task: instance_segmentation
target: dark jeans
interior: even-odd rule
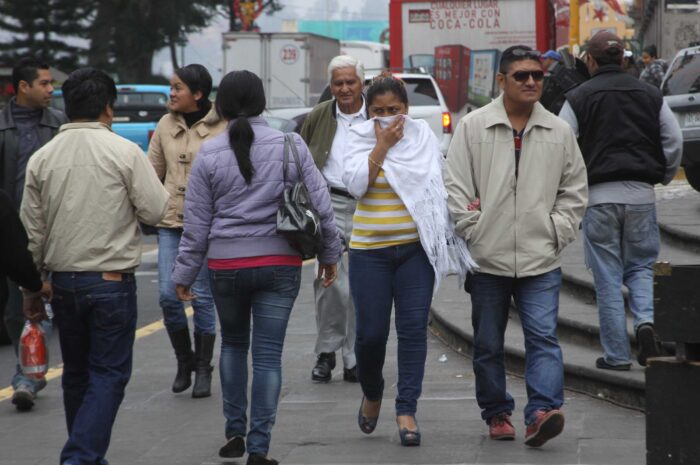
[[[210,282],[220,322],[222,341],[219,367],[222,387],[223,407],[226,424],[225,434],[227,438],[246,435],[247,424],[248,352],[251,345],[251,315],[252,319],[252,354],[253,376],[251,389],[250,428],[246,441],[248,453],[266,455],[269,448],[272,428],[275,422],[282,381],[281,372],[281,356],[289,317],[300,287],[301,271],[300,266],[269,266],[234,270],[210,270]]]
[[[386,346],[390,328],[392,304],[396,307],[395,323],[398,340],[398,394],[395,401],[396,415],[414,415],[417,408],[417,401],[421,394],[427,350],[427,325],[434,284],[434,271],[420,243],[416,243],[369,250],[351,249],[349,254],[350,266],[350,286],[356,313],[357,333],[355,347],[359,380],[364,394],[371,401],[382,399],[384,384],[382,371],[386,353]]]
[[[122,274],[122,281],[107,281],[102,278],[102,273],[84,272],[78,273],[62,272],[52,274],[54,293],[52,304],[58,329],[64,366],[62,380],[65,413],[69,437],[61,454],[61,463],[73,465],[106,464],[104,457],[108,448],[113,424],[131,374],[133,346],[137,319],[136,284],[133,274]]]
[[[557,269],[537,276],[517,278],[478,273],[470,276],[472,308],[472,322],[474,329],[473,367],[475,373],[477,402],[482,411],[482,418],[487,421],[496,414],[503,412],[512,413],[515,401],[507,391],[504,361],[504,338],[512,296],[515,301],[525,338],[526,363],[525,377],[528,402],[524,410],[526,425],[534,422],[536,410],[548,410],[560,408],[563,402],[563,359],[556,332],[561,276],[561,269]]]

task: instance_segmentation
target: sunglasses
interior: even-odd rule
[[[544,71],[538,70],[536,71],[518,71],[511,74],[514,80],[518,82],[527,82],[531,76],[535,82],[543,81],[544,77]]]

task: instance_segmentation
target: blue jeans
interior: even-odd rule
[[[183,302],[178,301],[175,290],[175,284],[172,280],[172,274],[183,230],[172,228],[158,228],[159,249],[158,254],[159,290],[160,296],[159,301],[164,317],[164,323],[168,331],[171,332],[186,328],[188,324]],[[195,281],[191,286],[193,293],[198,297],[191,302],[194,310],[193,320],[195,333],[211,335],[216,334],[216,319],[214,302],[211,291],[207,267],[202,265]]]
[[[600,338],[606,362],[612,365],[630,364],[630,349],[622,288],[623,283],[629,290],[629,306],[633,316],[635,330],[642,324],[653,323],[653,266],[657,259],[660,245],[659,232],[656,220],[655,204],[630,205],[620,204],[599,204],[587,208],[583,221],[585,255],[587,267],[593,271],[600,322]]]
[[[104,457],[108,448],[113,424],[131,374],[133,346],[137,319],[136,284],[133,274],[122,274],[122,281],[105,281],[100,273],[85,272],[79,273],[63,272],[52,274],[54,293],[52,301],[64,364],[62,382],[65,413],[69,438],[61,453],[61,464],[82,465],[106,464]]]
[[[356,312],[356,334],[355,351],[357,360],[358,378],[365,396],[373,402],[382,398],[384,386],[383,369],[391,320],[392,304],[396,307],[395,323],[398,342],[398,379],[395,405],[396,415],[415,415],[417,408],[417,401],[421,395],[427,351],[427,326],[435,276],[433,269],[420,243],[416,243],[369,250],[350,249],[349,256],[350,287]]]
[[[267,455],[269,447],[272,428],[275,422],[282,381],[281,374],[281,356],[289,317],[300,286],[301,268],[297,266],[267,266],[234,270],[210,270],[213,293],[220,322],[222,343],[219,367],[222,387],[223,409],[226,420],[225,435],[229,439],[235,436],[246,436],[247,420],[248,354],[251,336],[251,314],[252,318],[252,355],[253,377],[251,391],[250,429],[247,435],[247,453]]]
[[[563,359],[556,333],[559,298],[562,277],[560,268],[537,276],[517,278],[478,273],[470,276],[472,311],[472,321],[474,332],[473,365],[476,381],[476,395],[482,418],[487,421],[499,413],[511,414],[514,409],[514,400],[507,391],[504,358],[504,338],[512,296],[515,302],[524,333],[526,357],[525,378],[528,401],[524,410],[525,424],[533,423],[537,410],[559,409],[563,403]]]

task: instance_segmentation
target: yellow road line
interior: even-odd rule
[[[158,320],[138,329],[135,334],[135,338],[137,340],[150,335],[165,328],[163,319]],[[63,363],[56,366],[51,368],[50,368],[45,376],[46,380],[50,381],[61,376],[63,372]],[[11,385],[5,388],[0,390],[0,403],[11,398],[14,391]],[[189,317],[193,315],[193,308],[190,306],[185,309],[185,314]]]

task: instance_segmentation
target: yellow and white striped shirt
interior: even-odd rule
[[[350,244],[350,248],[357,249],[373,249],[405,244],[420,241],[416,225],[401,199],[388,183],[384,175],[384,171],[381,168],[375,181],[365,194],[358,202],[353,218],[353,227]]]

